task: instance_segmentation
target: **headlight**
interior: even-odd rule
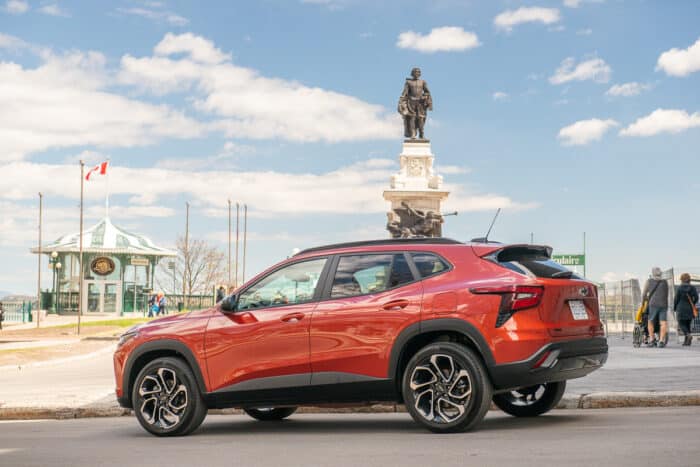
[[[120,347],[133,338],[137,336],[139,331],[138,328],[132,328],[130,329],[120,336],[117,346],[118,348]]]

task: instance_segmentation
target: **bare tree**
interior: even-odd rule
[[[225,282],[226,274],[226,267],[225,252],[209,244],[205,240],[199,239],[190,240],[186,249],[184,237],[178,237],[176,244],[178,255],[175,259],[174,269],[169,269],[166,261],[162,261],[159,265],[156,280],[160,288],[164,290],[171,290],[174,294],[183,293],[182,284],[185,288],[184,295],[203,295],[212,293],[215,286]]]

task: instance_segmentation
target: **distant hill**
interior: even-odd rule
[[[36,296],[32,296],[20,294],[13,294],[8,292],[4,292],[0,291],[0,299],[4,302],[13,302],[32,301],[36,299]]]
[[[0,290],[0,300],[4,300],[4,297],[11,295],[12,295],[12,292],[6,291],[4,291]]]

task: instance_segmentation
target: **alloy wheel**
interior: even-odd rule
[[[541,400],[546,390],[546,385],[544,384],[522,388],[510,392],[505,395],[506,397],[512,405],[521,407],[530,406]]]
[[[139,387],[139,394],[143,400],[139,408],[140,414],[147,423],[165,430],[169,430],[179,424],[188,406],[189,398],[187,387],[178,380],[177,373],[171,368],[159,367],[150,372],[142,378]]]
[[[413,393],[414,405],[417,412],[428,421],[435,423],[450,423],[461,417],[465,412],[471,399],[472,391],[472,382],[467,370],[461,367],[452,356],[445,354],[434,354],[414,368],[410,378],[409,387]]]

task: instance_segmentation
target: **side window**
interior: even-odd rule
[[[411,255],[422,279],[439,273],[450,268],[446,262],[436,255],[431,253],[424,253],[411,253]]]
[[[331,289],[331,298],[351,297],[364,294],[380,292],[414,280],[413,276],[403,254],[369,254],[363,255],[344,256],[340,258]]]
[[[313,299],[314,293],[327,258],[322,258],[289,265],[268,275],[242,293],[238,299],[237,310],[243,310],[266,307],[295,304],[307,302]]]

